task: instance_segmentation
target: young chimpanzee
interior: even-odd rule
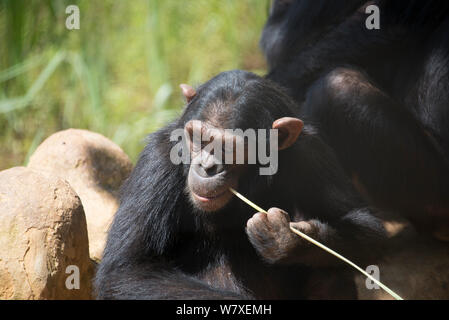
[[[275,84],[254,74],[242,71],[229,71],[221,74],[199,87],[197,91],[187,85],[182,87],[188,103],[181,117],[161,130],[150,135],[149,142],[142,153],[134,170],[124,187],[120,206],[111,228],[104,254],[95,279],[99,299],[210,299],[239,298],[354,298],[355,290],[347,266],[342,267],[334,257],[303,240],[289,230],[289,224],[359,263],[372,258],[384,238],[383,225],[359,197],[350,180],[340,166],[334,153],[316,134],[316,130],[298,119],[297,105]],[[196,128],[214,140],[231,140],[231,145],[237,144],[237,135],[225,134],[223,129],[274,129],[278,129],[278,167],[275,175],[261,175],[259,170],[262,165],[258,160],[255,164],[221,164],[208,160],[216,154],[204,154],[205,146],[196,144],[193,137]],[[192,151],[192,164],[174,164],[171,157],[178,141],[171,141],[172,131],[183,129],[187,142],[184,147]],[[257,213],[231,194],[229,187],[236,189],[264,208],[272,208],[267,213]],[[248,140],[244,140],[243,147],[248,150]]]
[[[334,149],[345,170],[352,177],[355,187],[374,205],[398,211],[409,217],[423,231],[431,231],[440,237],[449,239],[449,2],[438,0],[422,1],[418,0],[372,1],[361,0],[339,1],[315,0],[275,0],[260,42],[271,68],[267,78],[284,86],[301,107],[299,117],[307,123],[313,123],[319,130],[320,137]],[[379,25],[373,28],[366,25],[376,11]]]

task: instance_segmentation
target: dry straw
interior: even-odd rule
[[[351,266],[378,285],[380,287],[397,300],[404,300],[401,297],[385,285],[376,279],[366,272],[364,270],[348,259],[334,251],[326,246],[303,233],[295,229],[290,225],[291,231],[306,240],[317,246],[338,258]],[[233,189],[231,187],[230,190],[233,194],[253,208],[259,212],[267,213],[267,212]]]

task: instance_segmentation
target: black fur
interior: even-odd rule
[[[350,273],[341,270],[337,260],[317,248],[308,245],[287,264],[271,264],[264,262],[250,242],[245,232],[245,223],[254,215],[254,210],[235,198],[221,212],[207,213],[197,211],[189,202],[185,190],[188,165],[175,166],[170,162],[169,153],[173,143],[168,139],[172,129],[183,127],[191,119],[207,120],[212,116],[210,107],[221,100],[226,110],[220,119],[224,128],[270,128],[276,119],[287,116],[294,117],[298,115],[297,105],[274,83],[247,72],[232,71],[221,74],[200,87],[196,96],[189,104],[180,118],[163,129],[150,135],[149,142],[142,153],[134,170],[124,187],[120,207],[111,228],[103,258],[96,276],[96,286],[99,299],[190,299],[261,298],[353,298],[355,293]],[[256,165],[250,166],[240,180],[239,191],[264,208],[279,207],[288,212],[294,221],[311,220],[320,221],[319,239],[354,260],[361,262],[375,254],[384,235],[382,224],[360,198],[340,165],[333,151],[317,135],[314,127],[308,126],[293,146],[279,153],[279,172],[274,176],[259,176]]]
[[[449,2],[439,0],[421,1],[417,0],[335,1],[318,1],[298,0],[294,1],[274,1],[280,9],[273,11],[266,25],[261,42],[270,67],[268,78],[284,86],[300,106],[300,117],[307,123],[313,123],[318,128],[319,136],[334,149],[347,174],[357,180],[359,189],[369,201],[377,206],[399,211],[412,219],[417,227],[432,232],[441,227],[449,228]],[[365,26],[365,6],[375,3],[380,9],[381,30],[368,30]]]

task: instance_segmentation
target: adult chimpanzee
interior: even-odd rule
[[[359,197],[351,181],[340,166],[332,150],[317,137],[314,129],[297,118],[297,106],[279,87],[270,81],[244,71],[230,71],[219,75],[201,86],[195,91],[192,87],[182,86],[188,103],[181,117],[163,129],[150,135],[149,142],[142,153],[134,170],[124,187],[120,206],[111,228],[102,261],[97,272],[96,283],[99,298],[200,299],[235,298],[349,298],[354,296],[354,286],[334,257],[303,240],[289,230],[289,224],[359,262],[375,253],[378,244],[384,237],[384,227]],[[259,175],[260,164],[215,164],[206,160],[210,154],[195,162],[203,147],[192,142],[192,132],[198,124],[204,133],[214,129],[211,139],[238,141],[235,136],[224,135],[222,129],[278,129],[278,172],[274,175]],[[172,131],[183,128],[188,141],[186,148],[192,149],[192,164],[175,165],[169,156],[177,143],[170,140]],[[273,208],[266,213],[256,213],[229,192],[229,187],[235,188],[265,208],[278,207],[286,211]]]
[[[449,226],[449,1],[397,0],[393,1],[375,0],[328,1],[324,0],[275,0],[260,43],[270,66],[268,78],[284,86],[301,106],[300,118],[317,126],[321,138],[334,149],[345,170],[352,178],[357,188],[369,201],[377,206],[396,210],[405,214],[420,227],[434,232],[443,237],[444,228],[448,237]],[[373,11],[365,9],[370,5],[376,5],[380,12],[380,29],[368,30],[366,20]]]

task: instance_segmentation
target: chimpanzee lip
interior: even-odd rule
[[[194,192],[191,193],[198,199],[198,200],[202,202],[206,202],[214,200],[219,198],[226,194],[227,191],[228,193],[228,190],[226,190],[216,195],[200,195]]]

